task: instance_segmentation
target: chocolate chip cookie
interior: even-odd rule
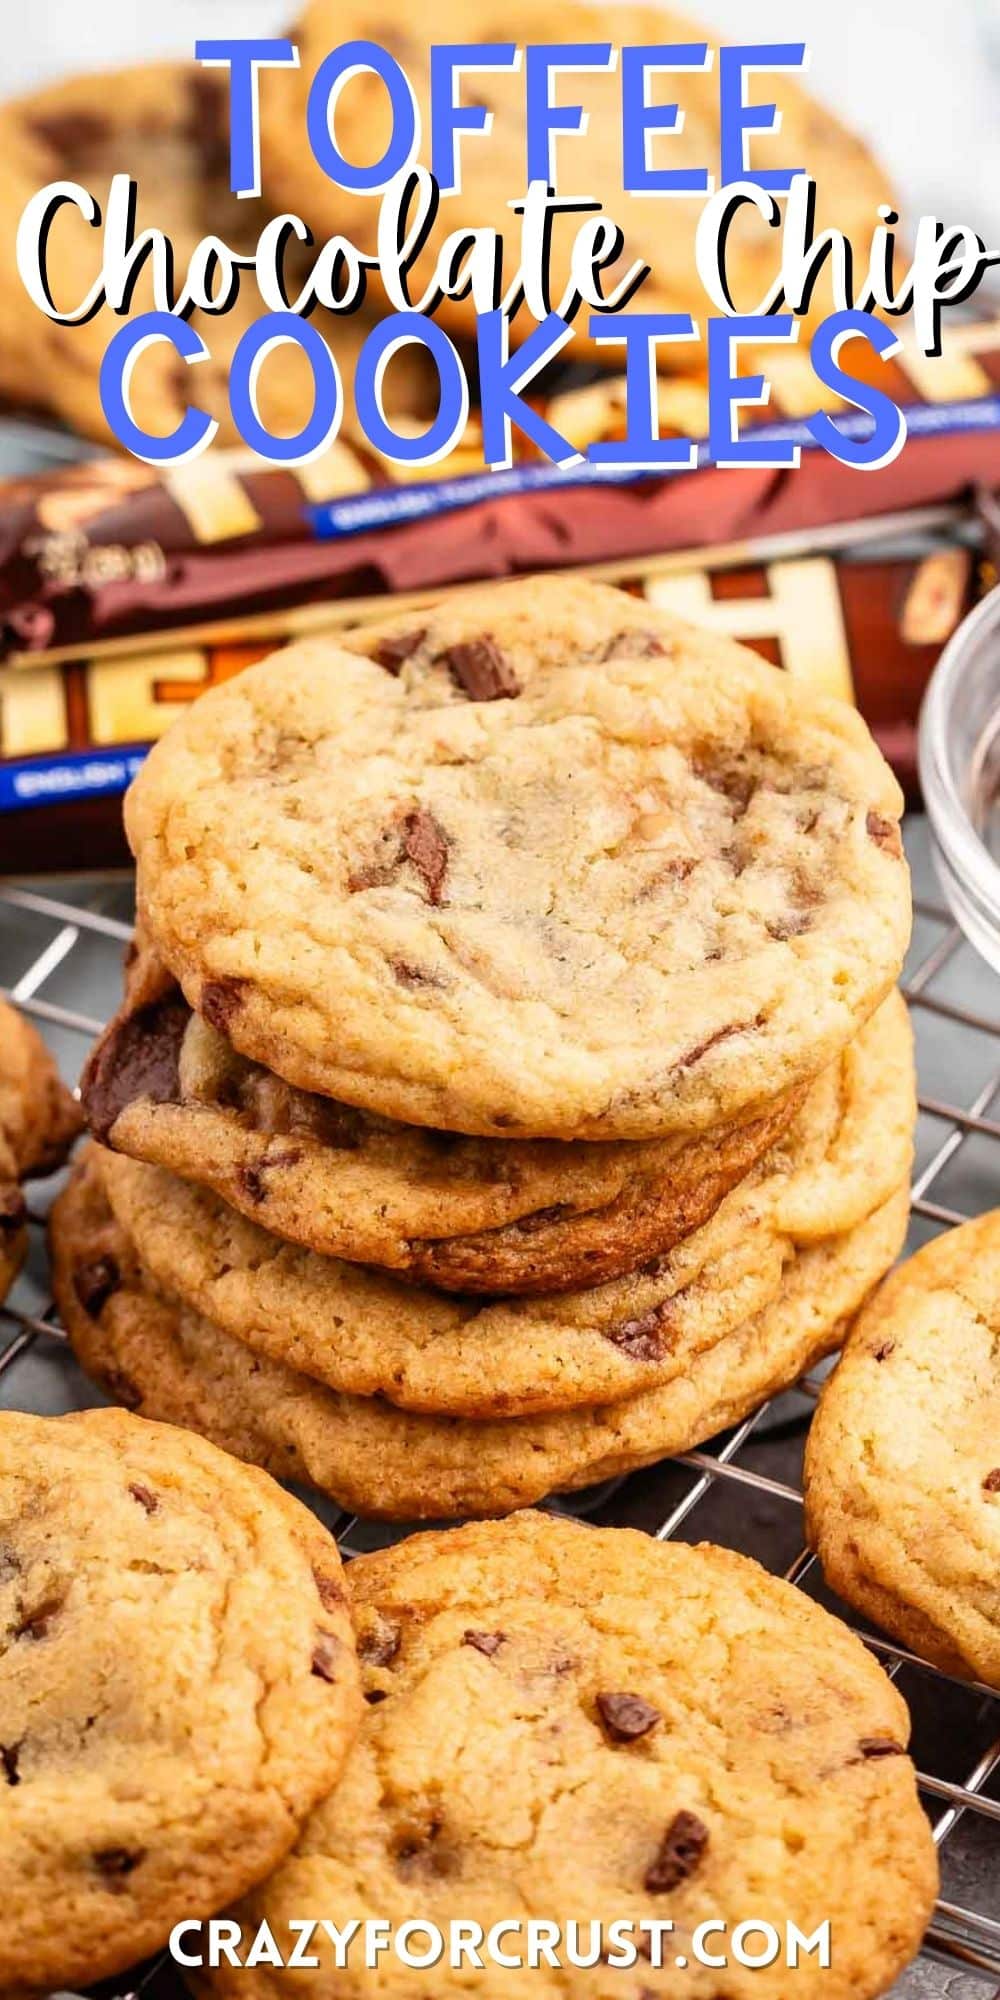
[[[884,1991],[919,1946],[936,1891],[937,1861],[906,1749],[910,1722],[903,1700],[851,1631],[745,1557],[708,1545],[661,1544],[642,1534],[532,1515],[417,1537],[349,1565],[348,1578],[369,1709],[339,1787],[311,1816],[294,1851],[269,1882],[234,1912],[250,1938],[264,1920],[282,1937],[290,1919],[315,1909],[338,1925],[376,1915],[396,1928],[415,1914],[445,1929],[455,1916],[479,1923],[577,1920],[585,1952],[591,1921],[604,1927],[596,1964],[519,1974],[534,1993],[604,2000],[606,1995],[709,1995],[719,1980],[690,1957],[694,1927],[710,1915],[731,1930],[749,1916],[810,1933],[828,1919],[833,1942],[829,1969],[805,1956],[792,1976],[781,1964],[724,1976],[734,1997],[858,2000]],[[379,1962],[380,1993],[516,1993],[520,1976],[485,1959],[483,1971],[437,1963],[431,1976],[410,1971],[390,1954]],[[360,1950],[337,1970],[328,1940],[315,1941],[321,1969],[298,1976],[309,2000],[358,2000],[373,1987]],[[283,1991],[282,1974],[221,1971],[206,1978],[210,1993],[261,2000]],[[612,1920],[635,1926],[632,1971],[609,1968]],[[648,1928],[667,1918],[675,1927],[662,1938],[665,1964],[653,1962]],[[504,1937],[503,1950],[525,1951],[525,1935]]]
[[[903,1187],[856,1229],[803,1250],[786,1270],[777,1300],[701,1353],[665,1385],[605,1406],[486,1422],[404,1411],[381,1400],[334,1392],[287,1366],[264,1357],[188,1308],[180,1307],[154,1286],[109,1207],[94,1154],[89,1155],[55,1206],[51,1230],[55,1292],[64,1325],[84,1370],[127,1406],[202,1432],[237,1455],[325,1492],[354,1512],[405,1521],[510,1512],[556,1491],[581,1487],[692,1448],[757,1408],[839,1345],[847,1323],[894,1260],[905,1238],[909,1189]]]
[[[347,10],[336,0],[307,0],[294,32],[301,66],[265,74],[261,83],[263,150],[271,197],[302,215],[320,236],[344,229],[368,252],[375,248],[379,197],[345,193],[321,170],[304,139],[307,99],[317,68],[332,49],[359,36],[387,48],[405,70],[417,100],[423,141],[417,156],[426,166],[430,153],[430,48],[432,43],[603,43],[646,48],[707,38],[715,53],[711,69],[649,76],[651,101],[682,106],[681,128],[648,147],[651,165],[705,173],[720,186],[719,48],[690,17],[656,6],[626,5],[608,12],[573,0],[526,0],[512,8],[445,0],[428,23],[381,0],[359,0]],[[695,235],[704,197],[670,198],[623,193],[623,107],[620,63],[613,71],[566,77],[550,86],[562,103],[584,107],[585,130],[555,142],[554,171],[559,194],[595,198],[623,232],[624,248],[600,275],[607,298],[636,265],[650,267],[631,309],[652,314],[688,312],[703,326],[707,300],[695,261]],[[890,181],[867,148],[787,72],[749,78],[752,102],[779,106],[779,130],[751,137],[748,151],[755,170],[807,171],[817,182],[816,226],[842,229],[865,265],[880,203],[892,199]],[[467,73],[455,87],[464,104],[487,106],[492,121],[488,135],[461,137],[461,191],[444,195],[411,280],[411,296],[428,290],[439,251],[451,232],[490,228],[503,239],[505,284],[512,287],[520,256],[520,220],[510,204],[527,190],[524,60],[516,72]],[[737,311],[756,313],[778,274],[781,253],[776,234],[754,207],[741,209],[726,239],[726,270]],[[390,135],[389,99],[382,81],[365,71],[347,81],[336,101],[336,138],[344,157],[355,162],[381,159]],[[554,215],[551,229],[550,292],[554,307],[570,290],[570,253],[582,216]],[[623,348],[589,343],[587,306],[576,320],[572,351],[621,370]],[[440,303],[435,316],[451,329],[474,337],[478,307],[468,295]],[[657,348],[657,360],[665,370],[693,372],[702,358],[695,340]],[[830,313],[835,302],[824,272],[809,302],[808,325]],[[524,308],[513,318],[512,341],[526,338],[538,322]]]
[[[25,1204],[20,1181],[31,1175],[51,1172],[61,1163],[82,1125],[80,1111],[59,1078],[55,1062],[34,1027],[12,1007],[0,999],[0,1300],[5,1296],[21,1264],[26,1247]]]
[[[0,1870],[4,1884],[0,1977],[3,1990],[79,1986],[120,1970],[164,1944],[175,1920],[207,1914],[269,1873],[291,1846],[304,1817],[336,1780],[359,1719],[358,1671],[337,1546],[312,1515],[262,1474],[237,1463],[201,1439],[109,1409],[53,1419],[0,1413]],[[95,1266],[92,1287],[108,1281]]]
[[[13,258],[17,221],[29,198],[50,181],[68,178],[84,185],[104,208],[111,175],[128,174],[137,184],[136,233],[152,225],[166,232],[173,245],[178,289],[196,245],[207,235],[219,235],[237,255],[250,255],[271,213],[265,199],[237,199],[230,194],[227,81],[220,70],[168,62],[70,78],[1,107],[0,122],[4,164],[0,177],[0,215],[5,269],[0,320],[0,390],[12,400],[50,409],[78,432],[114,444],[99,394],[100,364],[118,322],[105,305],[83,325],[59,325],[41,314],[27,297]],[[210,357],[189,368],[166,342],[156,343],[137,360],[130,391],[135,422],[153,434],[168,434],[180,425],[189,401],[215,419],[221,444],[242,445],[229,409],[228,374],[238,340],[266,310],[251,270],[243,272],[236,301],[223,316],[196,311],[189,316]],[[256,394],[263,424],[275,435],[298,433],[311,415],[316,391],[312,371],[298,348],[284,343],[265,359]],[[98,277],[102,238],[74,208],[65,207],[54,218],[48,256],[58,307],[76,310]],[[391,359],[385,377],[385,408],[425,423],[436,408],[436,376],[419,349],[409,346]],[[319,308],[310,318],[337,357],[347,397],[342,433],[358,436],[351,388],[357,352],[373,321],[364,314],[345,318]],[[347,488],[367,482],[336,444],[330,449]],[[148,267],[139,277],[131,311],[149,310],[154,302]],[[301,281],[292,256],[288,279],[294,293]]]
[[[401,1124],[296,1088],[242,1055],[211,1025],[190,1010],[177,984],[141,951],[129,971],[129,996],[87,1062],[80,1089],[91,1129],[103,1144],[204,1186],[272,1233],[323,1254],[381,1266],[448,1291],[531,1294],[596,1284],[634,1268],[700,1226],[786,1129],[807,1088],[787,1092],[766,1115],[689,1140],[591,1143],[480,1140]]]
[[[938,1236],[890,1277],[860,1316],[836,1370],[824,1388],[809,1438],[806,1462],[807,1527],[832,1588],[905,1645],[949,1672],[1000,1685],[1000,1209]]]
[[[539,579],[469,592],[336,643],[325,638],[289,648],[197,701],[153,751],[125,804],[144,920],[152,942],[196,1009],[239,1050],[296,1085],[398,1120],[497,1137],[641,1138],[694,1133],[757,1114],[834,1059],[895,982],[909,931],[910,897],[898,826],[901,793],[856,711],[810,692],[744,649],[598,584]]]
[[[214,1195],[151,1166],[103,1151],[98,1160],[111,1207],[155,1284],[255,1350],[355,1396],[381,1395],[401,1407],[481,1418],[579,1406],[629,1396],[681,1374],[692,1359],[775,1298],[798,1248],[852,1228],[892,1194],[910,1172],[915,1106],[912,1040],[904,1002],[893,994],[841,1059],[814,1085],[786,1136],[702,1226],[663,1255],[602,1286],[553,1296],[495,1301],[447,1296],[290,1245],[235,1213]]]

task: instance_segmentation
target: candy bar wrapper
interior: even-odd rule
[[[235,614],[282,612],[296,605],[637,556],[816,528],[957,497],[975,483],[995,480],[1000,422],[1000,320],[951,327],[944,353],[930,360],[911,348],[880,368],[881,386],[908,412],[909,438],[895,462],[871,474],[846,467],[813,445],[803,419],[816,408],[818,388],[807,349],[775,347],[752,354],[748,366],[766,369],[773,388],[766,426],[802,444],[801,463],[794,471],[715,467],[643,479],[583,463],[565,470],[527,456],[507,470],[483,470],[477,418],[473,415],[463,445],[426,478],[340,441],[321,458],[293,471],[277,468],[245,451],[215,451],[161,475],[134,460],[111,457],[0,487],[0,660],[18,663],[161,633],[228,623]],[[624,381],[605,376],[551,392],[543,406],[549,422],[578,448],[624,433]],[[661,432],[698,438],[707,430],[708,393],[701,379],[662,377],[659,386]]]
[[[941,647],[992,572],[973,558],[969,494],[996,481],[1000,409],[1000,321],[954,328],[940,358],[905,354],[890,364],[886,391],[909,408],[910,438],[896,462],[874,474],[854,472],[814,449],[794,472],[717,469],[611,483],[524,459],[506,472],[474,471],[475,439],[431,478],[387,484],[345,444],[292,473],[237,452],[217,452],[163,475],[125,459],[106,458],[0,486],[0,870],[102,865],[124,859],[115,800],[182,704],[301,632],[339,629],[383,613],[387,592],[414,605],[447,585],[547,568],[601,577],[751,644],[782,669],[859,703],[912,798],[915,792],[915,720],[921,694]],[[551,421],[578,445],[623,429],[623,384],[604,378],[554,392],[545,405]],[[767,420],[795,433],[816,389],[805,351],[767,355],[774,396]],[[701,382],[666,378],[660,385],[662,430],[697,436],[707,407]]]
[[[957,511],[944,530],[929,537],[924,514],[896,519],[891,545],[883,545],[867,523],[839,536],[840,546],[827,552],[788,555],[785,543],[762,544],[754,561],[716,550],[587,567],[567,574],[590,574],[747,643],[784,672],[860,706],[913,801],[916,795],[915,723],[922,691],[942,647],[992,570],[972,552],[965,519]],[[117,800],[138,768],[147,747],[167,729],[185,703],[238,672],[302,629],[344,630],[384,613],[384,599],[368,597],[310,609],[306,619],[292,611],[268,637],[190,639],[168,635],[157,643],[102,651],[68,661],[0,669],[0,872],[113,865],[126,859]],[[423,593],[397,600],[418,609]]]

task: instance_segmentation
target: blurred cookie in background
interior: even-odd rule
[[[83,325],[54,323],[31,302],[15,266],[15,238],[20,217],[29,198],[52,180],[72,179],[94,195],[104,215],[112,175],[128,175],[137,185],[135,235],[155,226],[172,242],[174,283],[181,290],[192,253],[204,236],[217,235],[237,254],[251,255],[271,212],[262,200],[237,200],[229,191],[228,90],[222,72],[181,63],[142,65],[120,71],[75,77],[0,108],[0,259],[10,261],[0,291],[0,392],[16,404],[51,410],[75,431],[111,445],[116,442],[101,405],[99,378],[102,357],[121,321],[105,306]],[[188,319],[209,349],[209,358],[189,365],[165,341],[154,342],[136,361],[130,392],[135,422],[153,435],[168,435],[178,427],[190,402],[217,420],[219,443],[241,443],[229,410],[228,381],[233,354],[246,330],[266,312],[252,271],[245,271],[234,306],[220,317],[197,310]],[[58,210],[50,231],[47,267],[56,306],[76,312],[100,275],[103,235],[70,203]],[[311,415],[315,394],[312,371],[301,349],[285,341],[264,359],[256,393],[262,423],[276,437],[299,433]],[[421,350],[410,346],[389,360],[383,390],[386,411],[426,422],[436,405],[436,375]],[[357,314],[345,317],[318,310],[310,318],[336,357],[346,395],[345,436],[353,429],[352,383],[358,351],[373,322]],[[155,254],[143,263],[130,308],[131,315],[152,309]],[[336,491],[368,484],[347,454],[336,454]]]
[[[59,1077],[55,1063],[34,1027],[13,1008],[0,999],[0,1300],[6,1295],[20,1267],[26,1248],[26,1206],[20,1182],[27,1176],[52,1172],[64,1159],[83,1122],[79,1108]]]
[[[431,44],[542,44],[614,42],[618,47],[689,44],[705,35],[695,19],[658,6],[617,5],[611,13],[570,0],[496,8],[484,1],[442,0],[427,31],[407,16],[393,20],[384,0],[358,0],[346,9],[334,0],[309,0],[293,31],[301,65],[261,77],[261,125],[270,199],[301,214],[320,238],[344,229],[366,252],[375,248],[380,197],[343,191],[319,166],[305,139],[307,98],[319,64],[336,46],[359,37],[380,44],[402,65],[415,93],[424,138],[419,159],[429,165]],[[593,196],[624,233],[624,248],[602,276],[605,297],[640,263],[651,267],[633,309],[648,313],[690,312],[704,320],[707,301],[695,261],[695,234],[703,196],[661,198],[623,192],[622,66],[610,72],[589,72],[563,84],[563,101],[584,106],[587,129],[556,143],[558,192]],[[807,171],[817,182],[816,231],[835,225],[850,239],[863,270],[879,203],[891,199],[890,178],[850,130],[812,98],[791,75],[775,71],[760,79],[757,98],[780,108],[779,130],[752,134],[753,170]],[[450,233],[478,228],[496,229],[504,240],[507,286],[519,262],[521,221],[510,205],[527,187],[524,65],[517,71],[494,70],[468,77],[461,92],[466,104],[485,106],[493,118],[489,135],[464,134],[461,143],[461,191],[444,196],[412,279],[416,290],[429,285],[439,251]],[[718,44],[710,41],[716,59],[710,71],[684,70],[655,80],[655,100],[682,106],[683,124],[658,147],[649,145],[651,164],[676,171],[703,170],[718,185],[720,144]],[[367,163],[384,156],[391,130],[389,99],[383,80],[367,70],[348,79],[336,101],[337,143],[346,159]],[[753,313],[775,280],[781,240],[757,211],[743,208],[727,233],[726,260],[734,306]],[[571,251],[581,216],[556,216],[552,230],[551,295],[555,305],[569,284]],[[478,310],[471,297],[443,301],[436,315],[447,328],[474,337]],[[572,350],[620,371],[623,347],[588,342],[585,308],[578,321]],[[698,361],[695,343],[660,344],[657,363],[665,372],[690,372]],[[808,321],[817,321],[833,308],[826,273],[816,288]],[[523,310],[511,326],[512,343],[529,335],[537,322]]]

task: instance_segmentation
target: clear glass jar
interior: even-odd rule
[[[919,763],[921,782],[931,827],[936,865],[949,905],[967,936],[991,965],[1000,972],[1000,589],[994,590],[962,624],[945,649],[929,685],[922,708],[919,733]]]

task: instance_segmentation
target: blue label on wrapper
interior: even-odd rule
[[[145,758],[147,746],[136,745],[110,751],[63,752],[0,764],[0,812],[86,797],[106,797],[122,793],[135,777]]]
[[[410,485],[385,487],[308,507],[305,514],[318,540],[331,540],[374,529],[438,515],[505,496],[570,488],[634,484],[653,475],[621,467],[585,462],[566,468],[542,464],[476,472]],[[1000,428],[1000,396],[986,396],[955,404],[905,406],[905,417],[909,438],[952,435]],[[808,452],[819,447],[805,420],[785,419],[775,423],[754,425],[745,435],[755,444],[790,443]],[[834,420],[843,438],[863,440],[871,435],[872,423],[868,412],[838,412]],[[712,463],[707,442],[698,446],[692,470]],[[673,471],[671,477],[684,477],[684,471]]]

